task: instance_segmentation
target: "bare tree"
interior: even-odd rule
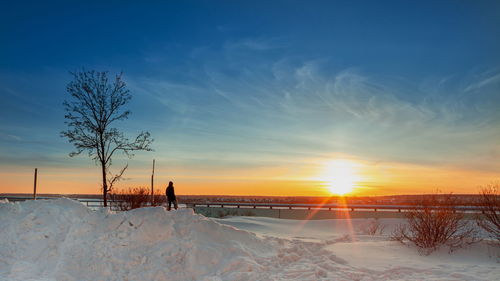
[[[492,183],[482,188],[479,200],[479,204],[483,209],[482,215],[478,216],[478,225],[488,232],[491,237],[499,242],[500,242],[500,182]]]
[[[142,132],[132,141],[125,137],[121,131],[111,125],[118,121],[127,119],[131,112],[123,108],[132,98],[122,78],[122,74],[117,75],[112,82],[108,81],[108,72],[99,72],[91,70],[72,73],[73,79],[67,86],[67,92],[74,98],[63,103],[66,113],[65,118],[68,129],[61,132],[61,136],[66,138],[75,146],[76,151],[69,153],[71,157],[78,155],[84,151],[101,167],[102,177],[102,187],[104,206],[107,206],[107,194],[111,191],[113,184],[120,180],[128,165],[123,168],[115,175],[111,174],[110,169],[114,152],[121,151],[131,159],[133,151],[152,151],[150,145],[153,140],[148,132]]]

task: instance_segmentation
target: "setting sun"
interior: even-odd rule
[[[333,160],[325,165],[324,171],[321,180],[325,182],[326,186],[331,193],[339,195],[344,195],[353,191],[360,180],[360,177],[358,173],[358,165],[352,161],[346,160]]]

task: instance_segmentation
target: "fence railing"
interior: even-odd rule
[[[187,207],[193,208],[198,207],[240,208],[246,208],[255,209],[259,208],[266,209],[304,209],[334,210],[357,211],[363,210],[364,211],[395,211],[399,212],[411,210],[429,208],[438,210],[441,209],[450,209],[454,211],[467,212],[482,212],[483,208],[480,206],[436,206],[406,205],[377,205],[369,204],[371,205],[361,204],[294,204],[272,203],[230,203],[218,202],[192,203],[186,202]]]
[[[102,199],[82,198],[68,198],[80,202],[90,208],[97,208],[104,207],[104,202]],[[7,196],[0,196],[0,200],[6,199],[10,202],[18,202],[30,200],[35,200],[31,197],[8,196]],[[115,200],[109,199],[108,202],[108,208],[112,209],[115,204],[121,202],[120,200]],[[58,199],[62,197],[37,197],[36,200],[44,200]]]
[[[406,205],[387,205],[365,204],[295,204],[273,203],[249,203],[227,202],[180,202],[179,207],[195,208],[198,207],[221,208],[232,208],[263,209],[290,209],[325,210],[333,211],[337,210],[348,211],[383,211],[402,212],[419,209],[429,208],[437,210],[448,209],[460,212],[485,212],[482,206],[436,206]],[[104,207],[103,201],[102,199],[80,198],[69,198],[75,200],[76,200],[91,208],[97,208]],[[0,196],[0,200],[5,199],[14,202],[29,200],[33,200],[33,197],[10,197]],[[108,208],[112,209],[115,204],[123,201],[117,200],[110,200],[108,202]],[[57,199],[61,197],[37,197],[37,200]]]
[[[85,198],[69,198],[69,199],[75,200],[85,205],[90,208],[104,208],[104,203],[103,199]],[[38,197],[35,199],[32,197],[10,196],[0,196],[0,200],[6,199],[10,202],[18,202],[30,200],[43,200],[59,199],[64,197]],[[115,200],[111,198],[107,200],[108,204],[107,208],[111,210],[118,211],[122,211],[119,207],[120,202],[121,203],[125,201],[121,200]],[[186,207],[186,204],[179,204],[179,207]],[[150,206],[150,202],[145,202],[145,206]]]

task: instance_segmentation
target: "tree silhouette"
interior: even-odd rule
[[[65,117],[68,129],[61,132],[61,136],[66,138],[75,146],[76,151],[71,152],[68,156],[73,157],[87,151],[89,156],[101,167],[102,177],[102,187],[104,206],[107,206],[107,194],[111,191],[113,184],[120,180],[128,165],[124,167],[115,175],[111,174],[112,157],[116,151],[122,152],[130,158],[133,157],[133,151],[152,151],[150,145],[153,140],[148,132],[142,132],[132,141],[125,137],[122,132],[111,126],[117,121],[127,119],[131,112],[123,107],[133,98],[122,79],[122,74],[117,75],[112,83],[108,81],[107,72],[100,72],[92,70],[72,73],[73,79],[67,86],[67,92],[72,96],[71,100],[63,103],[66,112]]]

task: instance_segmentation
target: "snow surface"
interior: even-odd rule
[[[233,217],[222,219],[210,219],[193,213],[191,208],[168,212],[162,207],[144,208],[115,214],[105,210],[93,211],[78,202],[68,199],[30,201],[18,203],[0,202],[0,280],[242,280],[500,280],[499,249],[484,242],[450,253],[443,249],[428,256],[420,256],[415,249],[389,240],[388,235],[392,227],[401,221],[397,219],[379,219],[379,223],[386,226],[382,234],[368,235],[371,219],[304,221],[249,217]]]

